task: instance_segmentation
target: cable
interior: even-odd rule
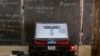
[[[84,0],[80,0],[80,29],[79,36],[80,40],[79,38],[80,42],[79,40],[79,45],[82,45],[82,41],[83,33],[83,22],[84,16],[83,18],[84,14]]]
[[[83,32],[83,22],[84,10],[84,0],[80,0],[80,26],[79,39],[79,45],[77,47],[77,54],[79,54],[79,46],[83,44],[82,42],[82,38],[84,33]]]

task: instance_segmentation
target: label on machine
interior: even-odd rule
[[[48,50],[56,50],[56,46],[48,46]]]
[[[48,44],[56,44],[56,41],[54,40],[48,40]]]

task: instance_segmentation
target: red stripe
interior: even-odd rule
[[[57,41],[57,44],[64,44],[65,45],[69,43],[69,41],[67,40],[65,41]]]
[[[42,41],[34,40],[34,43],[37,44],[47,44],[47,42],[46,41]]]
[[[34,40],[34,43],[40,45],[47,45],[48,44],[47,41],[42,41]],[[57,45],[59,44],[62,45],[60,44],[66,45],[70,42],[67,40],[65,41],[57,41],[56,45],[57,43]]]

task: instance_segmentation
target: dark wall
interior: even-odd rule
[[[92,39],[91,34],[92,36],[92,26],[93,22],[92,24],[93,14],[93,1],[91,0],[84,0],[84,14],[83,27],[83,32],[84,34],[82,40],[83,44],[91,44]]]
[[[80,23],[80,0],[24,0],[24,8],[23,6],[24,10],[25,26],[25,38],[26,38],[25,42],[29,43],[31,39],[35,36],[34,35],[35,22],[42,21],[51,21],[66,22],[68,25],[69,37],[71,38],[72,42],[75,42],[73,43],[78,44],[79,40]],[[90,44],[91,40],[91,26],[92,10],[92,4],[93,4],[92,0],[83,0],[85,1],[84,6],[84,20],[83,29],[84,35],[82,39],[83,39],[82,42],[83,40],[83,44]],[[1,11],[0,16],[3,17],[1,16],[7,17],[8,20],[7,14],[8,15],[11,15],[8,17],[10,17],[14,19],[15,18],[14,15],[18,15],[15,17],[18,17],[19,20],[19,18],[22,19],[21,17],[20,10],[20,0],[4,0],[3,3],[11,3],[9,4],[4,4],[6,5],[1,4],[2,2],[1,0],[0,7],[0,8],[4,8],[2,9],[0,9],[0,13]],[[23,43],[20,41],[22,40],[21,36],[23,35],[18,34],[20,35],[16,38],[18,38],[16,41],[18,40],[20,42],[17,42],[17,43],[21,42],[19,43]],[[9,38],[13,40],[13,36],[12,38],[10,38],[11,36],[8,37],[8,36],[5,38]],[[17,31],[14,31],[16,32],[13,34],[14,36]],[[20,34],[21,32],[22,28],[21,30],[20,28]],[[14,44],[16,44],[16,43],[15,41]],[[22,20],[19,21],[22,22]],[[15,23],[14,20],[13,23]],[[5,44],[4,41],[3,44]],[[6,28],[8,29],[7,26]],[[2,34],[2,29],[1,32]],[[17,20],[16,18],[15,20]],[[2,20],[0,22],[2,24],[1,22]],[[18,20],[17,22],[19,22]],[[14,29],[16,29],[15,27]],[[0,38],[2,38],[1,36]]]

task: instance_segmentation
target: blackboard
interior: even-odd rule
[[[75,42],[73,43],[78,44],[79,40],[80,24],[80,0],[24,0],[24,6],[23,4],[24,14],[23,12],[24,16],[24,22],[25,20],[24,25],[26,27],[22,27],[22,23],[23,19],[22,21],[21,8],[22,8],[21,5],[21,0],[0,0],[0,8],[3,8],[1,9],[0,10],[0,45],[17,45],[28,44],[33,41],[34,36],[35,22],[40,22],[38,21],[42,22],[41,21],[43,22],[48,21],[66,22],[68,25],[69,36],[72,42]],[[90,44],[91,40],[91,32],[90,28],[91,30],[92,18],[91,20],[92,16],[92,11],[93,5],[92,7],[93,3],[92,0],[84,0],[84,15],[83,26],[84,38],[82,38],[83,44]],[[23,35],[25,39],[24,43],[23,41],[22,41]],[[26,29],[24,31],[24,36],[22,33],[23,31],[22,29]]]
[[[20,13],[20,0],[0,0],[0,45],[15,45],[22,44],[22,40],[21,35],[22,37],[21,32],[22,30],[21,25],[21,21],[22,21]]]
[[[59,21],[59,22],[63,21],[67,23],[68,25],[69,36],[72,42],[76,44],[80,43],[79,42],[79,38],[80,26],[80,12],[81,14],[80,9],[80,0],[25,0],[25,14],[24,12],[25,18],[25,23],[26,21],[25,25],[28,26],[24,28],[26,28],[26,33],[27,31],[26,35],[26,39],[30,38],[29,40],[35,36],[32,34],[34,32],[33,28],[34,30],[34,26],[35,22],[42,21]],[[92,15],[93,17],[92,10],[93,6],[91,5],[93,5],[93,1],[91,0],[84,0],[84,9],[83,24],[83,30],[84,36],[83,34],[82,40],[83,44],[88,45],[86,44],[91,44],[91,35],[92,19]]]
[[[77,37],[79,37],[79,33],[80,23],[79,25],[80,21],[80,0],[25,0],[25,20],[26,24],[24,25],[28,26],[26,28],[27,33],[25,34],[29,34],[27,36],[27,38],[31,38],[30,39],[34,37],[34,34],[33,36],[29,36],[35,31],[33,29],[35,28],[31,26],[34,26],[34,23],[40,21],[53,21],[57,22],[55,21],[60,22],[66,22],[68,25],[69,36],[73,42],[77,44],[79,42],[76,40],[80,39]]]

